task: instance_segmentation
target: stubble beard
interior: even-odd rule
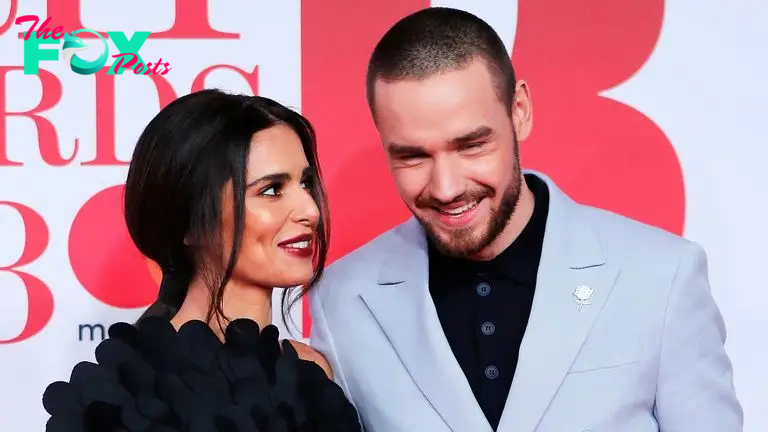
[[[463,228],[450,231],[447,237],[435,228],[435,224],[416,216],[421,223],[430,239],[438,250],[445,255],[458,258],[470,258],[478,254],[494,242],[506,228],[515,211],[520,198],[523,177],[521,171],[517,138],[515,133],[514,137],[513,164],[513,176],[504,191],[498,206],[490,209],[488,222],[481,230],[479,235],[474,234],[475,228]],[[489,189],[487,198],[493,198],[495,192]]]

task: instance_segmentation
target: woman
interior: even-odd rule
[[[360,431],[356,412],[334,381],[324,357],[297,342],[278,342],[278,330],[271,324],[272,287],[300,287],[300,295],[310,290],[322,273],[328,246],[328,217],[317,158],[314,133],[307,119],[269,99],[206,90],[184,96],[168,105],[150,122],[138,141],[129,170],[125,192],[125,212],[128,229],[137,248],[160,266],[164,274],[158,299],[134,325],[115,323],[96,351],[97,364],[83,362],[74,367],[70,381],[50,384],[42,400],[50,415],[47,431],[201,431],[263,432],[268,431]],[[290,299],[284,291],[282,317],[298,297]]]

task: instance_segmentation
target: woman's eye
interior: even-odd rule
[[[276,186],[271,186],[263,190],[261,194],[267,196],[278,196],[280,187],[275,185]]]

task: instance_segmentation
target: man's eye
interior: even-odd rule
[[[463,145],[463,149],[468,150],[476,149],[481,147],[486,143],[484,142],[471,142],[473,143],[469,143],[464,146]]]
[[[413,153],[412,154],[408,154],[404,155],[401,156],[400,159],[406,161],[411,161],[419,159],[426,157],[427,156],[423,154]]]

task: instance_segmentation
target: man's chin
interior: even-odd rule
[[[466,257],[475,254],[481,243],[481,236],[477,227],[473,228],[455,229],[446,229],[437,225],[426,225],[426,230],[430,238],[439,251],[445,255],[456,257]]]

